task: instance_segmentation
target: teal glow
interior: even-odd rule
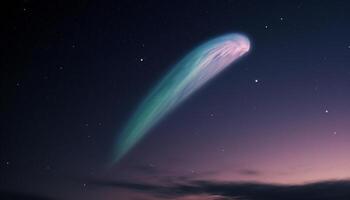
[[[156,86],[138,107],[117,139],[113,159],[113,163],[119,160],[137,144],[155,125],[188,97],[223,70],[233,62],[249,51],[250,45],[249,39],[245,36],[240,34],[228,34],[209,41],[201,45],[192,51],[179,62],[172,69]]]

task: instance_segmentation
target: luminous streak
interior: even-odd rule
[[[196,48],[180,61],[159,83],[139,106],[136,111],[130,119],[122,133],[118,138],[113,158],[113,163],[119,160],[147,134],[150,130],[154,126],[171,111],[197,90],[236,60],[249,51],[250,47],[250,41],[246,36],[239,34],[228,34],[209,41]]]

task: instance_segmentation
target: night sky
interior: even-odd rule
[[[350,200],[350,3],[346,1],[266,1],[236,0],[208,1],[204,0],[184,1],[117,1],[113,0],[95,1],[46,1],[24,0],[2,5],[1,105],[0,160],[0,199],[22,200],[131,200],[189,199],[295,200]],[[110,164],[120,136],[140,104],[177,63],[191,51],[207,41],[231,33],[244,34],[250,41],[250,51],[218,75],[165,116],[129,151],[117,162]]]

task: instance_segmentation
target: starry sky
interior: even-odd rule
[[[107,200],[118,199],[133,200],[190,199],[303,200],[350,199],[350,92],[350,12],[350,3],[346,1],[273,1],[233,0],[211,1],[207,0],[179,1],[116,1],[112,0],[94,1],[60,1],[22,0],[9,3],[1,7],[3,29],[1,67],[0,199],[45,200]],[[139,104],[176,63],[193,49],[204,42],[227,33],[242,33],[251,40],[250,52],[194,94],[160,122],[129,152],[117,164],[109,165],[116,140]]]

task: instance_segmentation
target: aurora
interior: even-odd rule
[[[114,163],[121,159],[126,154],[162,119],[196,91],[231,64],[249,51],[250,47],[250,41],[246,36],[236,33],[233,33],[212,39],[196,48],[187,55],[174,66],[168,74],[160,81],[140,104],[135,111],[120,134],[118,135],[116,144],[114,150],[112,159]]]

